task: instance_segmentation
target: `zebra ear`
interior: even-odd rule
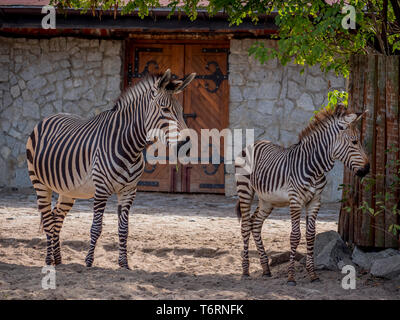
[[[158,84],[158,88],[161,89],[165,89],[166,86],[170,83],[171,77],[171,70],[169,69],[167,69],[160,79]]]
[[[192,73],[189,75],[175,88],[173,93],[176,94],[177,94],[183,91],[190,83],[195,78],[196,74],[197,73]]]
[[[366,110],[360,113],[356,113],[357,117],[354,122],[356,122],[360,120],[363,116],[363,115],[368,113],[368,110]]]
[[[344,120],[348,125],[353,124],[360,120],[364,114],[365,114],[369,111],[367,110],[363,111],[365,112],[359,113],[352,113],[344,116]]]
[[[358,117],[357,114],[353,113],[347,115],[346,114],[343,118],[346,123],[349,124],[353,123]]]

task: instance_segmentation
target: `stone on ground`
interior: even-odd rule
[[[374,261],[371,267],[371,273],[373,276],[380,277],[388,279],[394,279],[399,276],[400,276],[400,255],[398,254],[393,256],[392,256]]]
[[[350,258],[350,251],[338,233],[334,231],[329,231],[323,233],[317,234],[315,244],[314,256],[315,264],[316,269],[340,270],[343,266],[348,265],[353,265],[353,264]]]
[[[383,259],[394,256],[399,255],[400,253],[399,251],[391,248],[378,252],[365,252],[360,249],[361,248],[356,247],[355,248],[352,254],[352,260],[355,264],[368,271],[370,270],[374,262],[378,260]]]

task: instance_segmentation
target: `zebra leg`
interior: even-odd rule
[[[129,215],[129,211],[132,204],[136,196],[136,187],[133,191],[125,194],[118,194],[118,223],[119,245],[119,259],[118,263],[121,268],[129,269],[127,257],[127,244],[128,232],[129,224],[128,226]]]
[[[93,264],[94,258],[94,252],[97,241],[102,231],[102,226],[103,216],[106,205],[109,195],[101,195],[95,194],[94,201],[94,214],[93,221],[90,233],[91,237],[90,247],[87,255],[85,259],[86,266],[90,268]]]
[[[243,197],[243,193],[239,192],[239,208],[241,215],[241,233],[242,235],[244,248],[242,254],[242,268],[243,272],[242,273],[244,277],[249,277],[249,255],[248,251],[250,234],[251,234],[252,225],[251,214],[250,216],[251,203],[253,198],[254,192],[249,190],[250,193],[246,194],[246,197]]]
[[[290,205],[291,222],[292,226],[290,237],[291,250],[288,271],[288,277],[287,284],[292,286],[296,285],[295,276],[295,267],[294,269],[296,251],[299,244],[301,238],[300,223],[301,209],[302,209],[301,205],[297,203],[291,202]]]
[[[316,197],[307,207],[306,230],[307,253],[306,260],[306,269],[309,275],[312,282],[320,280],[314,270],[314,249],[315,235],[316,231],[315,226],[316,218],[321,204],[320,197]]]
[[[37,201],[38,209],[41,214],[41,226],[46,234],[47,244],[47,249],[45,261],[46,265],[53,265],[53,248],[52,244],[54,223],[53,216],[51,200],[52,200],[52,191],[44,185],[36,182],[34,185],[37,196]]]
[[[256,210],[252,218],[252,232],[253,236],[257,249],[260,258],[260,262],[263,270],[263,276],[267,277],[271,277],[271,273],[269,267],[269,262],[267,254],[266,254],[261,235],[262,227],[265,220],[270,214],[272,211],[273,207],[265,203],[260,200],[259,210]]]
[[[54,264],[57,265],[62,263],[61,253],[59,236],[62,226],[65,217],[72,207],[74,203],[74,199],[60,195],[59,194],[58,200],[56,206],[53,211],[54,228],[53,231],[53,246]]]

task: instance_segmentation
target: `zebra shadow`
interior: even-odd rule
[[[27,248],[40,249],[46,249],[47,245],[46,239],[36,238],[30,239],[8,238],[0,238],[0,247],[6,248],[10,247],[13,248],[17,248],[22,246]],[[70,248],[76,251],[87,251],[89,248],[90,242],[89,240],[85,241],[75,240],[61,240],[61,247],[65,246]]]
[[[286,272],[275,274],[266,280],[261,277],[261,270],[248,279],[242,279],[240,272],[240,266],[236,269],[225,272],[197,274],[189,271],[183,272],[173,271],[169,272],[138,269],[129,270],[114,268],[114,269],[95,266],[87,269],[83,264],[75,263],[63,264],[56,267],[56,290],[43,290],[41,286],[43,277],[42,266],[30,266],[0,262],[0,271],[4,290],[0,291],[0,298],[13,299],[17,298],[30,299],[179,299],[232,299],[239,296],[245,299],[276,299],[283,295],[287,299],[295,298],[299,299],[304,292],[304,298],[313,299],[320,299],[324,292],[319,284],[309,284],[304,269],[299,275],[300,280],[296,289],[287,289],[286,282]],[[324,271],[325,274],[329,273],[336,277],[335,271]],[[337,286],[336,281],[332,281],[332,286]],[[337,272],[337,278],[340,279],[341,274]],[[306,292],[302,288],[309,288]]]
[[[195,257],[214,258],[231,253],[227,250],[225,250],[210,248],[201,247],[199,248],[143,248],[140,250],[144,253],[148,253],[154,255],[158,257],[166,257],[170,253],[177,256],[191,256]]]

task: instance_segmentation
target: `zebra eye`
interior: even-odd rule
[[[161,110],[166,113],[169,113],[170,112],[169,108],[165,107],[161,107]]]
[[[355,145],[359,142],[357,140],[352,140],[353,145]]]

